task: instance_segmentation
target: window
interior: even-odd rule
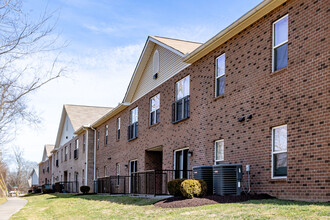
[[[151,98],[150,103],[150,125],[151,125],[155,124],[159,122],[159,118],[160,110],[159,111],[160,105],[160,94],[157,94],[157,95]]]
[[[67,161],[67,154],[68,156],[67,146],[65,146],[65,161]]]
[[[96,171],[96,177],[98,180],[99,176],[99,168],[97,168]]]
[[[116,171],[117,181],[117,185],[119,185],[120,181],[119,182],[120,174],[120,167],[119,163],[116,163]]]
[[[224,95],[225,85],[225,54],[224,54],[220,56],[216,59],[216,93],[216,97],[223,95]]]
[[[155,50],[153,57],[153,79],[157,79],[158,78],[159,68],[159,54],[158,50]]]
[[[108,143],[108,125],[105,125],[105,145],[109,144]]]
[[[76,139],[75,142],[74,157],[74,159],[78,159],[79,149],[79,139]]]
[[[273,25],[273,71],[276,71],[285,67],[288,65],[288,15],[287,15],[274,22]]]
[[[129,141],[137,138],[138,137],[137,133],[138,135],[138,107],[137,107],[133,109],[132,109],[130,113],[131,114],[130,117],[130,125],[128,127],[128,139]]]
[[[224,161],[224,140],[217,140],[219,141],[215,141],[215,164],[221,164],[222,161]]]
[[[85,172],[83,168],[82,173],[82,185],[85,185]]]
[[[84,133],[83,135],[83,153],[85,153],[86,145],[86,137]]]
[[[189,154],[188,156],[189,149],[182,149],[180,150],[174,151],[174,162],[175,178],[188,178],[189,159]]]
[[[104,166],[104,177],[108,176],[107,175],[107,168],[108,167]]]
[[[121,124],[120,126],[121,120],[120,118],[117,118],[117,140],[120,140],[120,130]]]
[[[189,100],[190,80],[190,76],[186,76],[186,77],[177,82],[176,81],[175,91],[175,95],[176,101],[172,103],[172,123],[175,123],[185,119],[189,117]]]
[[[99,149],[100,141],[100,134],[98,130],[96,131],[97,135],[97,149]]]
[[[71,143],[69,145],[69,159],[71,159],[72,152]]]
[[[274,127],[272,130],[272,177],[275,178],[286,178],[287,174],[287,125],[282,125],[284,126]]]
[[[63,147],[61,150],[61,164],[63,161]]]

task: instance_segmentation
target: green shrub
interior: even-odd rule
[[[48,194],[53,193],[53,190],[48,188],[47,189],[43,189],[42,192],[44,194]]]
[[[87,194],[90,190],[90,187],[88,186],[82,186],[81,185],[80,190],[83,194]]]
[[[167,185],[168,189],[170,195],[177,196],[182,196],[182,194],[180,190],[181,184],[185,179],[175,179],[170,181],[169,181]]]
[[[207,186],[205,182],[205,181],[197,179],[186,179],[188,180],[184,180],[181,184],[180,190],[182,194],[185,198],[193,198],[194,196],[201,197],[207,194]]]

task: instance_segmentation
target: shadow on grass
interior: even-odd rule
[[[99,195],[95,194],[81,195],[77,196],[77,194],[60,194],[54,193],[56,194],[48,194],[53,196],[49,198],[46,199],[48,200],[61,199],[83,199],[91,201],[103,201],[125,205],[145,206],[154,204],[156,202],[160,200],[160,199],[147,198],[137,197],[133,197],[125,195],[121,196],[111,196]]]
[[[307,206],[311,205],[324,206],[329,206],[330,208],[330,202],[310,202],[296,201],[288,200],[270,199],[265,199],[261,200],[249,200],[242,203],[247,204],[254,204],[275,205],[279,206],[283,205],[287,206],[290,205]]]

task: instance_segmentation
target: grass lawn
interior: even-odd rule
[[[123,196],[102,196],[98,195],[76,196],[65,194],[48,194],[44,195],[33,195],[23,197],[28,200],[28,204],[20,211],[13,216],[12,219],[221,219],[230,219],[234,218],[243,219],[330,219],[330,207],[329,203],[313,203],[297,202],[277,200],[267,200],[251,201],[240,203],[235,203],[208,205],[199,207],[168,209],[158,208],[152,205],[157,199],[151,199]]]

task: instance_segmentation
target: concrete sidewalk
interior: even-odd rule
[[[0,220],[6,220],[10,218],[11,216],[17,212],[26,205],[27,201],[27,200],[20,198],[16,197],[14,198],[8,198],[8,201],[0,205]]]

